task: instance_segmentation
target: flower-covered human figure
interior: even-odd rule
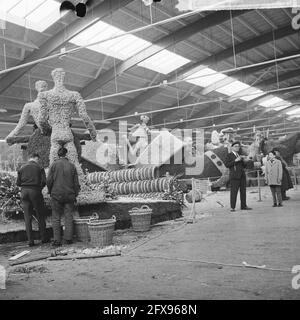
[[[148,146],[148,136],[150,133],[150,129],[147,125],[150,119],[149,117],[145,115],[141,115],[140,118],[140,123],[134,125],[130,130],[129,136],[133,137],[132,138],[136,139],[136,143],[132,146],[125,134],[123,137],[126,139],[129,150],[128,157],[130,163],[135,163],[137,159],[144,151]]]
[[[39,116],[41,105],[39,101],[38,97],[32,102],[26,103],[23,108],[22,113],[17,125],[9,134],[6,138],[7,144],[11,144],[8,138],[17,137],[28,122],[28,121],[31,115],[36,125],[39,126]],[[41,92],[46,91],[48,88],[48,84],[44,81],[40,80],[35,82],[35,89],[37,90],[38,94]],[[49,124],[45,121],[44,126],[45,131],[49,131],[50,129]]]
[[[90,133],[92,140],[96,142],[96,137],[97,133],[94,125],[87,113],[84,101],[79,92],[67,90],[64,85],[65,71],[61,68],[56,68],[51,73],[54,83],[53,89],[39,93],[38,98],[40,102],[41,106],[39,122],[42,132],[46,131],[46,126],[48,121],[52,129],[51,138],[50,159],[50,165],[58,158],[57,153],[60,147],[63,146],[68,150],[68,158],[76,167],[79,177],[84,175],[78,160],[78,156],[74,142],[74,137],[70,126],[71,122],[71,118],[74,112],[78,111],[79,116],[81,117]]]

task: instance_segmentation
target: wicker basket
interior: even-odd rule
[[[113,233],[115,227],[116,217],[114,216],[113,215],[111,219],[96,220],[92,220],[87,224],[91,239],[91,244],[95,246],[102,247],[112,245]]]
[[[87,242],[91,241],[90,240],[90,236],[87,223],[91,221],[95,220],[95,221],[99,219],[99,217],[97,213],[94,213],[92,216],[79,218],[75,218],[74,221],[74,228],[76,237],[78,241]]]
[[[136,207],[129,211],[129,213],[131,217],[132,226],[134,231],[146,231],[150,230],[151,218],[152,209],[147,206],[148,205],[144,205],[139,208]]]

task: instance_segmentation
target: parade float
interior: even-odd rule
[[[63,86],[64,70],[59,68],[52,71],[52,76],[55,84],[53,89],[46,91],[47,87],[43,81],[36,82],[36,87],[38,94],[36,100],[24,106],[18,125],[6,138],[7,145],[17,145],[22,149],[23,161],[19,165],[26,162],[30,153],[37,152],[41,155],[41,164],[47,172],[48,167],[55,161],[59,147],[64,146],[68,151],[67,157],[76,167],[79,177],[81,189],[77,199],[75,216],[89,216],[96,211],[101,219],[107,219],[116,216],[116,228],[125,228],[130,227],[130,218],[129,211],[134,207],[138,207],[147,204],[153,211],[151,223],[177,218],[182,215],[181,208],[183,203],[182,198],[182,193],[176,184],[174,177],[160,177],[155,166],[142,166],[138,168],[134,166],[130,169],[117,165],[114,169],[120,168],[120,170],[113,170],[106,168],[93,159],[94,155],[84,156],[82,152],[85,142],[103,145],[102,141],[97,141],[97,132],[87,113],[83,99],[78,92],[70,91]],[[23,214],[20,205],[19,189],[15,186],[16,170],[13,174],[3,171],[1,179],[1,201],[0,206],[2,219],[23,219]],[[71,119],[75,112],[81,117],[87,129],[84,133],[73,130],[71,124]],[[31,116],[34,122],[32,135],[21,136],[22,130]],[[47,211],[47,215],[51,215],[50,198],[45,187],[43,193]],[[121,196],[131,194],[127,197]]]
[[[130,212],[132,208],[146,205],[153,211],[151,223],[180,217],[185,193],[190,193],[192,178],[202,181],[210,181],[206,185],[208,189],[217,190],[221,187],[225,187],[229,180],[228,171],[224,164],[232,142],[238,138],[233,128],[225,128],[218,132],[214,130],[211,135],[211,140],[205,143],[203,131],[199,130],[171,132],[164,128],[156,130],[148,126],[149,118],[142,114],[139,122],[111,141],[105,132],[96,131],[92,121],[88,116],[84,102],[79,93],[67,90],[63,85],[64,73],[63,69],[55,69],[52,73],[55,85],[53,89],[47,91],[46,83],[42,80],[35,83],[38,94],[36,100],[24,106],[18,125],[6,138],[7,145],[22,148],[23,164],[27,159],[29,153],[38,152],[41,156],[41,164],[46,170],[55,159],[59,147],[63,145],[68,149],[68,157],[75,165],[79,174],[81,191],[77,199],[77,215],[84,217],[97,212],[102,220],[116,216],[116,228],[130,228]],[[260,169],[262,155],[275,146],[282,148],[282,155],[290,161],[291,157],[299,151],[299,134],[291,135],[280,141],[269,140],[260,132],[254,132],[253,142],[247,145],[242,143],[241,153],[254,161],[253,173]],[[12,173],[1,173],[1,200],[2,218],[5,211],[8,218],[22,218],[22,210],[20,206],[19,190],[15,185],[16,171]],[[87,128],[83,133],[72,129],[71,121],[75,111],[80,116]],[[33,131],[31,135],[21,136],[22,129],[27,123],[31,115],[34,121]],[[50,199],[45,187],[43,192],[48,212],[50,216]]]

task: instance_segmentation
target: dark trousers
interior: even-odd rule
[[[281,186],[277,185],[271,185],[270,187],[273,199],[273,203],[275,204],[279,203],[277,204],[282,204],[282,193]]]
[[[54,241],[61,243],[61,218],[64,214],[65,223],[64,238],[66,240],[72,240],[73,236],[73,218],[74,206],[74,202],[60,202],[52,198],[51,200],[52,212],[52,227],[53,229]]]
[[[46,240],[46,226],[44,212],[44,203],[43,196],[40,190],[27,188],[22,188],[21,193],[21,198],[22,206],[24,213],[25,224],[27,236],[29,242],[33,242],[32,224],[32,220],[33,208],[35,211],[35,217],[37,218],[40,235],[42,241]]]
[[[246,202],[246,178],[247,177],[243,176],[239,179],[231,179],[230,182],[231,187],[230,192],[230,205],[232,209],[235,209],[236,205],[237,196],[239,189],[240,191],[240,196],[241,208],[245,208],[247,207]]]

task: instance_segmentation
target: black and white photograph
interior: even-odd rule
[[[281,300],[300,300],[300,0],[6,0],[0,0],[0,297],[1,301],[73,301],[75,313],[76,301],[99,301],[96,319],[177,317],[200,319],[202,301]],[[10,313],[18,311],[11,304]]]

